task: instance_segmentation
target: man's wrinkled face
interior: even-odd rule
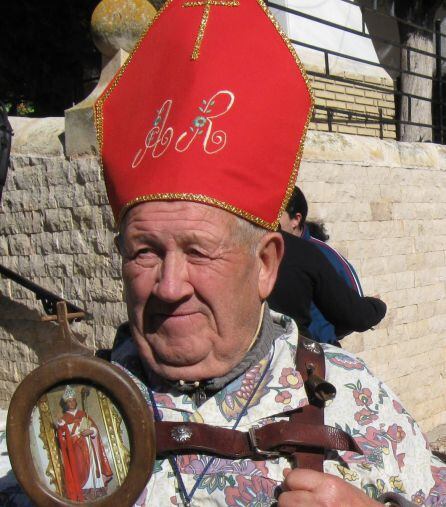
[[[259,290],[259,259],[250,247],[234,237],[235,217],[226,211],[198,203],[175,201],[171,202],[149,202],[140,204],[128,210],[121,228],[120,249],[123,259],[123,275],[131,330],[140,353],[152,370],[168,379],[200,380],[225,375],[242,359],[252,340],[259,320],[261,301]]]

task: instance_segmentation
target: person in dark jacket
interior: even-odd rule
[[[277,280],[273,291],[268,300],[270,307],[274,310],[289,316],[296,321],[302,334],[313,337],[309,330],[312,320],[310,308],[312,301],[316,304],[326,319],[333,324],[336,336],[344,336],[353,331],[366,331],[381,321],[386,312],[386,304],[376,297],[362,297],[342,280],[331,264],[320,250],[310,242],[282,231],[282,235],[285,243],[285,254],[279,269]]]
[[[312,243],[323,253],[339,275],[350,288],[357,292],[359,296],[363,297],[364,295],[358,276],[353,266],[338,252],[325,242],[328,238],[324,230],[323,231],[325,238],[317,238],[312,235],[306,221],[308,210],[308,205],[305,197],[302,191],[297,187],[295,187],[292,195],[285,212],[281,218],[281,226],[283,230]],[[333,324],[313,302],[311,305],[311,322],[309,326],[309,330],[314,339],[320,342],[337,344],[345,335],[340,336],[336,331]]]

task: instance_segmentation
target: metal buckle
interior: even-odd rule
[[[276,457],[280,457],[282,453],[275,451],[271,451],[263,450],[258,447],[258,444],[257,439],[255,433],[255,428],[249,428],[248,433],[249,440],[251,448],[258,454],[269,458]]]

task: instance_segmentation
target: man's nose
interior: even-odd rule
[[[186,258],[179,252],[168,252],[160,266],[156,282],[153,289],[152,293],[161,300],[170,303],[174,303],[179,301],[192,295],[194,290],[190,282],[188,272]]]

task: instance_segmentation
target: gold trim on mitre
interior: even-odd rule
[[[126,203],[121,210],[116,225],[118,228],[124,215],[132,206],[143,202],[168,200],[181,200],[213,205],[230,212],[268,230],[276,231],[279,226],[280,218],[285,210],[291,197],[296,181],[306,138],[315,103],[314,95],[306,71],[291,42],[276,19],[263,0],[257,0],[257,2],[278,32],[296,63],[306,84],[310,97],[310,107],[299,144],[296,156],[281,205],[275,220],[270,223],[244,210],[209,196],[189,193],[160,193],[143,195]],[[173,0],[167,0],[151,21],[122,66],[116,74],[106,92],[96,102],[94,108],[94,119],[99,150],[99,156],[102,175],[105,179],[102,155],[103,141],[103,105],[119,82],[122,76],[150,29],[167,7],[171,4]]]
[[[278,22],[263,0],[256,0],[275,27],[294,59],[298,67],[307,86],[310,97],[310,107],[305,125],[303,130],[295,160],[283,200],[276,219],[273,223],[277,225],[273,230],[277,230],[280,219],[288,204],[295,186],[302,157],[305,142],[309,126],[314,109],[315,101],[314,95],[308,76],[302,63],[296,52],[296,50]]]
[[[272,223],[270,223],[246,211],[225,202],[202,194],[182,193],[157,193],[155,194],[149,194],[137,197],[129,202],[121,209],[117,224],[119,226],[126,212],[132,207],[143,202],[158,201],[173,201],[173,200],[194,202],[212,205],[230,212],[266,229],[275,231],[278,227],[279,223],[278,219]]]

